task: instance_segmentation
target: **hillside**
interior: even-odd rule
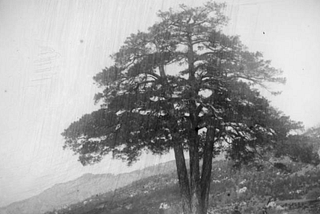
[[[36,196],[26,200],[12,204],[0,210],[1,214],[79,214],[126,214],[159,213],[159,208],[161,204],[172,213],[179,213],[178,199],[179,195],[178,181],[176,177],[175,164],[172,160],[166,163],[119,175],[105,174],[85,174],[76,180],[56,185]],[[214,162],[210,198],[210,209],[212,213],[228,213],[236,204],[240,204],[244,214],[257,213],[267,202],[271,196],[276,199],[279,204],[292,210],[294,214],[314,213],[320,213],[320,203],[309,204],[308,200],[317,199],[320,195],[320,167],[287,162],[285,171],[280,169],[269,166],[260,171],[256,171],[251,168],[244,168],[240,171],[232,169],[229,162],[224,160]],[[300,207],[316,210],[309,212],[301,212]]]
[[[226,161],[219,161],[214,163],[213,176],[210,197],[210,213],[221,214],[230,212],[236,204],[240,205],[242,212],[247,214],[260,212],[263,206],[265,206],[270,197],[275,198],[276,203],[289,214],[316,214],[320,213],[320,203],[317,199],[320,195],[320,167],[312,168],[299,164],[289,164],[288,166],[290,173],[272,167],[266,168],[261,171],[254,171],[250,169],[244,169],[240,171],[230,170],[230,164]],[[180,213],[178,204],[179,192],[178,183],[175,173],[170,173],[153,176],[136,181],[129,185],[107,193],[92,197],[63,209],[46,213],[49,214],[102,214],[106,213],[111,214],[146,214],[161,213],[161,206],[167,209],[165,213]],[[274,209],[270,208],[268,213],[283,213]]]
[[[306,136],[311,137],[312,140],[313,138],[312,146],[313,144],[314,149],[318,151],[318,154],[320,154],[320,126],[315,126],[317,127],[310,128],[303,134]]]
[[[116,175],[110,174],[86,174],[75,180],[64,183],[57,184],[38,195],[22,201],[13,203],[0,209],[0,214],[39,214],[56,209],[60,209],[69,205],[77,203],[90,197],[100,195],[109,191],[112,191],[127,185],[135,181],[148,177],[157,175],[161,173],[167,173],[175,170],[175,162],[171,161],[166,163],[153,166],[140,170],[133,171],[133,172]]]
[[[305,135],[319,139],[320,139],[320,124],[319,126],[313,127],[309,129],[304,133]]]

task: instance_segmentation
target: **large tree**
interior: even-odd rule
[[[162,154],[174,150],[181,195],[181,200],[184,213],[192,213],[203,214],[207,212],[212,166],[212,161],[216,154],[223,152],[238,163],[248,162],[260,156],[274,145],[278,138],[285,137],[289,131],[282,126],[289,121],[271,107],[266,99],[260,95],[256,87],[267,87],[266,84],[284,82],[280,71],[270,66],[270,61],[264,60],[262,54],[249,52],[236,36],[224,35],[221,30],[228,20],[221,12],[226,5],[209,2],[202,6],[193,8],[181,4],[178,11],[171,10],[157,14],[161,20],[149,28],[147,32],[139,32],[128,37],[118,52],[113,55],[114,64],[104,69],[93,78],[103,90],[95,96],[95,101],[101,105],[100,109],[84,116],[69,126],[62,134],[65,138],[65,148],[69,148],[79,155],[79,161],[84,165],[99,162],[105,155],[112,153],[113,157],[124,159],[130,164],[137,160],[143,151],[150,151],[155,154]],[[186,162],[185,152],[189,152],[189,167]]]

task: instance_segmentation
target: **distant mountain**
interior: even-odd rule
[[[170,173],[176,169],[174,160],[169,162],[153,166],[127,173],[117,175],[109,174],[85,174],[77,179],[65,183],[57,184],[41,193],[38,195],[25,200],[13,203],[0,209],[0,214],[41,214],[56,209],[60,209],[79,202],[93,196],[102,194],[125,186],[135,181],[148,177],[156,175]]]
[[[107,213],[118,214],[142,214],[159,213],[159,205],[164,204],[178,204],[179,196],[179,191],[178,180],[175,172],[173,171],[170,173],[157,175],[141,179],[128,185],[106,193],[88,198],[85,200],[59,210],[54,210],[50,212],[46,212],[45,214],[103,214]],[[171,214],[176,213],[182,213],[180,212],[171,212]]]

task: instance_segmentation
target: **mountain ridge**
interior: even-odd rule
[[[87,173],[73,180],[56,184],[37,195],[21,201],[15,202],[0,208],[0,214],[40,214],[55,209],[59,209],[86,199],[92,196],[105,193],[127,185],[135,181],[158,174],[165,174],[175,170],[175,161],[170,161],[130,172],[115,175],[110,173],[102,174],[97,174]]]

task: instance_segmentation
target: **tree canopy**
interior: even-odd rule
[[[269,101],[260,94],[257,87],[267,87],[267,83],[284,83],[285,79],[281,76],[282,71],[271,66],[271,62],[263,59],[261,52],[250,52],[240,41],[239,37],[224,34],[222,30],[228,19],[223,13],[224,4],[209,2],[202,6],[191,8],[181,4],[178,11],[172,9],[158,13],[160,21],[151,26],[147,32],[139,32],[128,37],[117,53],[112,56],[114,64],[104,69],[93,78],[102,91],[95,95],[95,102],[101,105],[100,109],[84,116],[70,125],[62,134],[65,138],[65,147],[74,151],[83,165],[96,163],[109,153],[115,158],[121,158],[130,164],[137,160],[143,151],[150,151],[155,154],[163,154],[173,149],[175,155],[179,182],[186,213],[206,213],[213,157],[222,152],[239,163],[248,163],[274,147],[280,138],[285,138],[291,129],[298,128],[299,124],[294,122],[269,105]],[[184,151],[188,151],[190,164],[188,173],[184,155]]]

